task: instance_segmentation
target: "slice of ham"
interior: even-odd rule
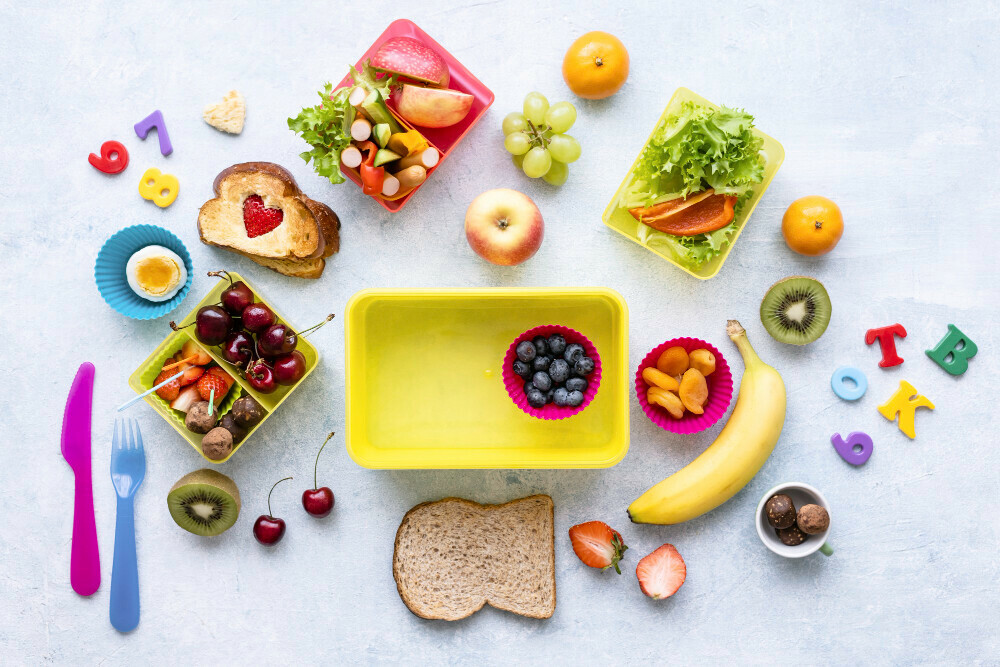
[[[716,194],[710,189],[692,195],[686,198],[678,198],[647,207],[630,208],[629,213],[638,221],[662,232],[677,236],[692,236],[716,231],[733,221],[737,196]]]

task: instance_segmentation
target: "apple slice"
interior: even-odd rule
[[[446,87],[450,80],[449,70],[443,59],[434,51],[418,40],[408,37],[395,37],[382,44],[371,60],[371,65],[376,69],[440,87]]]
[[[417,126],[429,128],[440,128],[452,126],[465,118],[471,108],[474,99],[472,95],[453,90],[422,87],[404,83],[396,101],[396,111],[407,121]]]

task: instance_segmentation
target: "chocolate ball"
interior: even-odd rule
[[[788,495],[782,494],[774,494],[765,504],[764,509],[769,525],[777,529],[786,529],[794,525],[796,520],[796,511],[792,500]]]
[[[233,451],[233,439],[231,433],[223,427],[215,427],[206,434],[202,440],[202,450],[206,457],[214,461],[218,461],[227,457]]]
[[[792,525],[791,527],[780,529],[776,529],[776,533],[779,538],[785,545],[792,546],[796,546],[801,544],[809,537],[799,529],[797,525]]]
[[[812,535],[824,532],[828,529],[830,522],[829,514],[825,508],[814,504],[806,504],[798,511],[796,522],[799,529],[804,533]]]

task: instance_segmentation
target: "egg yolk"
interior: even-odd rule
[[[175,261],[165,256],[154,256],[141,259],[137,263],[135,269],[135,277],[139,287],[147,293],[154,296],[163,296],[178,284],[180,277],[180,271]]]

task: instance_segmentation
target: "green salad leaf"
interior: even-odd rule
[[[342,183],[345,179],[340,170],[340,154],[351,142],[350,125],[354,117],[354,110],[348,102],[349,89],[344,88],[333,94],[332,84],[328,82],[319,93],[321,101],[317,106],[304,108],[297,117],[288,119],[288,128],[302,137],[313,149],[299,154],[307,163],[312,162],[314,170],[334,184]]]
[[[670,115],[658,129],[645,148],[633,173],[631,182],[620,197],[619,207],[627,209],[648,206],[712,188],[719,194],[737,195],[736,215],[752,194],[752,187],[763,180],[764,162],[760,154],[763,141],[752,133],[754,118],[744,111],[724,107],[717,110],[689,102],[684,102],[679,113]],[[669,235],[640,224],[637,234],[641,243],[667,247],[678,261],[694,269],[721,254],[736,230],[735,221],[714,232],[687,237]]]
[[[363,87],[369,91],[377,90],[380,94],[383,100],[388,100],[391,95],[393,88],[397,86],[396,75],[378,78],[379,72],[371,66],[370,60],[365,60],[360,70],[352,65],[350,69],[350,75],[355,84]]]

